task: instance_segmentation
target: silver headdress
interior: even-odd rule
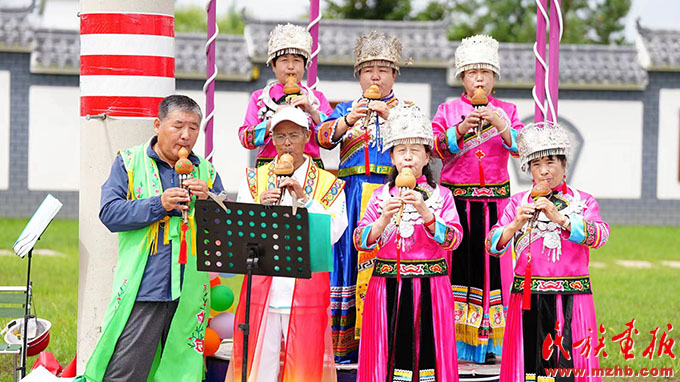
[[[558,124],[550,122],[539,122],[530,124],[524,127],[517,136],[517,142],[522,171],[528,172],[531,160],[545,156],[560,155],[568,156],[570,152],[570,141],[566,130]]]
[[[392,147],[401,144],[422,144],[433,148],[434,137],[431,122],[424,114],[419,107],[413,104],[406,104],[391,108],[388,120],[381,127],[381,134],[383,138],[383,153]]]
[[[288,23],[284,25],[280,24],[275,27],[270,33],[268,48],[268,53],[267,66],[276,57],[287,54],[297,54],[303,56],[306,60],[307,67],[311,64],[310,55],[312,47],[312,38],[310,34],[304,27]]]
[[[471,69],[488,69],[494,72],[499,80],[500,78],[500,73],[499,52],[498,54],[499,44],[495,39],[486,35],[477,35],[463,39],[460,44],[455,53],[455,64],[456,70],[455,77],[459,77],[465,71]]]
[[[374,31],[370,33],[361,35],[357,39],[354,50],[354,75],[356,76],[362,68],[372,65],[377,62],[378,65],[392,68],[399,72],[401,62],[402,46],[401,42],[394,36],[388,36],[385,34]]]

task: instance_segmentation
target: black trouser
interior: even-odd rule
[[[392,381],[395,369],[413,371],[413,381],[419,381],[419,370],[435,369],[436,374],[436,360],[433,321],[432,302],[429,278],[420,278],[421,291],[420,306],[413,306],[413,278],[402,278],[401,295],[397,306],[398,284],[396,278],[386,278],[386,302],[388,329],[388,346],[389,364],[387,376],[388,381]],[[419,343],[419,356],[416,364],[416,343]],[[416,316],[420,318],[415,320]]]
[[[117,342],[112,356],[107,367],[103,380],[105,382],[119,382],[146,381],[148,376],[159,345],[163,348],[165,344],[171,323],[179,302],[173,302],[135,302],[124,329]]]
[[[563,354],[557,355],[561,352],[556,344],[552,348],[552,354],[547,360],[543,358],[542,349],[546,336],[550,335],[554,342],[556,334],[555,326],[557,319],[556,309],[557,295],[551,294],[531,294],[531,310],[523,312],[524,362],[525,373],[534,373],[538,376],[546,376],[545,368],[573,368],[573,357],[571,324],[573,308],[573,295],[562,295],[562,305],[564,324],[562,328],[563,347],[572,357],[569,361]],[[574,376],[568,377],[556,377],[556,381],[565,382],[574,381]]]

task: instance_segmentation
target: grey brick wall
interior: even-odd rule
[[[7,70],[11,71],[10,80],[11,85],[10,90],[10,176],[8,190],[0,190],[0,216],[7,217],[24,217],[31,216],[39,204],[49,192],[65,204],[59,216],[63,218],[76,218],[78,214],[78,192],[46,191],[28,191],[28,120],[30,107],[39,107],[39,105],[29,105],[29,89],[31,85],[79,86],[78,76],[39,75],[30,73],[30,55],[26,53],[0,53],[0,70]],[[80,167],[77,163],[76,170]]]
[[[621,199],[599,199],[601,214],[611,224],[680,225],[680,201],[663,201],[656,198],[659,89],[664,88],[680,88],[680,75],[676,73],[649,72],[649,86],[644,91],[560,90],[560,99],[601,100],[642,100],[644,112],[643,139],[640,143],[643,149],[642,180],[642,200]],[[30,55],[26,53],[0,53],[0,70],[9,70],[11,74],[10,143],[10,178],[9,189],[0,191],[0,217],[29,217],[48,192],[44,191],[28,191],[27,186],[28,164],[28,125],[29,107],[40,107],[27,103],[30,85],[79,86],[79,76],[31,74],[29,70]],[[431,99],[430,112],[433,116],[439,104],[443,103],[447,97],[457,97],[462,91],[462,86],[451,87],[446,84],[446,69],[411,68],[405,67],[396,81],[408,83],[431,83]],[[217,91],[240,91],[251,92],[265,86],[267,80],[273,77],[268,67],[260,66],[263,75],[257,80],[250,82],[231,82],[219,81],[216,85]],[[338,81],[355,81],[351,66],[323,66],[318,69],[321,80]],[[78,217],[78,192],[51,192],[65,204],[59,216],[74,218]],[[530,89],[513,89],[499,88],[496,95],[500,98],[531,98]],[[176,90],[202,90],[203,80],[176,80]],[[611,158],[603,158],[601,163],[591,164],[596,172],[599,167],[611,165]],[[241,115],[245,112],[239,109],[232,111]]]

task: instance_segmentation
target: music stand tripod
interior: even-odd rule
[[[244,274],[247,278],[245,321],[238,328],[243,331],[243,346],[242,381],[247,382],[249,324],[252,275],[261,275],[311,279],[309,247],[308,211],[300,207],[294,216],[290,207],[229,202],[225,203],[226,209],[221,208],[214,200],[196,200],[195,217],[197,227],[197,270],[224,273]]]

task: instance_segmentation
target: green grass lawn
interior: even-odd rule
[[[603,263],[605,267],[592,267],[591,271],[598,321],[606,327],[605,342],[609,358],[601,358],[601,367],[628,366],[636,371],[642,368],[673,368],[676,376],[673,380],[680,380],[680,288],[680,269],[663,265],[662,261],[680,261],[680,227],[645,227],[617,226],[612,228],[610,242],[603,249],[591,251],[591,261]],[[47,232],[37,245],[36,249],[50,249],[64,254],[60,256],[35,255],[33,260],[34,300],[39,316],[52,321],[51,340],[48,349],[64,367],[76,353],[76,331],[78,264],[78,221],[66,220],[57,220],[52,223]],[[657,357],[655,352],[653,360],[641,357],[644,350],[650,343],[652,335],[648,332],[660,326],[659,338],[669,323],[675,327],[670,336],[676,343],[673,349],[677,359],[673,360],[667,355]],[[0,255],[0,285],[25,285],[26,261],[13,255]],[[640,334],[634,337],[634,359],[625,361],[617,343],[610,339],[625,330],[625,324],[634,318]],[[9,250],[28,220],[0,219],[0,250]],[[615,260],[642,260],[651,262],[652,267],[647,269],[631,269],[615,264]],[[11,356],[2,356],[0,360],[0,382],[10,381]],[[29,360],[29,367],[34,363],[34,357]],[[0,325],[4,326],[6,320],[0,319]],[[621,380],[636,381],[635,377]],[[645,381],[651,381],[656,379],[646,377]],[[608,378],[604,381],[613,381],[617,379]]]
[[[680,227],[649,227],[617,226],[612,228],[609,243],[604,247],[598,250],[591,251],[591,262],[602,262],[606,267],[590,267],[598,322],[606,327],[605,341],[608,358],[600,357],[601,367],[627,366],[636,371],[642,368],[674,368],[675,380],[680,380],[680,269],[664,265],[662,261],[680,261]],[[657,358],[656,350],[652,360],[643,357],[644,350],[650,345],[652,336],[649,332],[659,327],[656,344],[657,348],[662,334],[667,331],[667,324],[673,325],[674,329],[668,333],[676,343],[672,350],[676,357],[673,361],[667,354]],[[633,358],[625,361],[618,342],[613,342],[611,338],[624,331],[628,322],[634,319],[639,333],[634,339]],[[651,262],[651,268],[631,269],[615,264],[615,260],[637,260]],[[632,381],[636,378],[627,378],[623,380]],[[645,377],[645,381],[655,379]]]
[[[61,253],[55,256],[33,255],[31,275],[33,281],[34,305],[39,317],[49,320],[53,324],[50,333],[50,342],[46,350],[52,352],[63,367],[69,364],[76,352],[76,339],[78,292],[78,222],[73,220],[54,220],[42,238],[36,244],[36,249],[49,249]],[[0,255],[0,285],[26,285],[27,258],[21,259],[12,253],[8,255]],[[26,223],[28,219],[0,219],[0,250],[10,250]],[[3,355],[0,359],[0,382],[12,381],[11,372],[13,365],[13,355]],[[37,357],[29,357],[28,366],[31,368]],[[4,326],[9,320],[0,317],[0,325]]]

